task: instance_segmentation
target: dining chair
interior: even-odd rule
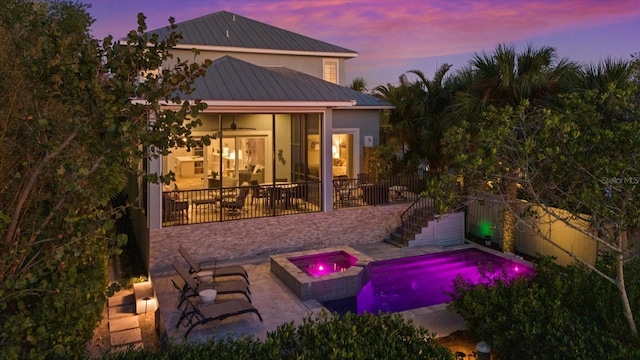
[[[268,199],[268,193],[265,189],[261,187],[259,182],[257,181],[259,180],[252,180],[250,181],[251,193],[251,205],[255,204],[254,203],[254,199],[256,202],[255,206],[257,207],[261,198],[263,201],[263,206],[265,200]]]
[[[225,209],[229,215],[236,215],[240,213],[244,206],[246,198],[250,189],[247,185],[240,188],[240,192],[235,200],[231,201],[224,201],[220,202],[221,208]]]
[[[333,181],[333,185],[335,192],[338,196],[338,200],[340,204],[344,206],[349,204],[353,197],[352,193],[353,189],[349,184],[349,180],[347,175],[338,175]]]

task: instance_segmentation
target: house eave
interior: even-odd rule
[[[325,52],[305,51],[291,50],[269,49],[254,48],[234,47],[215,46],[207,45],[177,44],[174,49],[188,50],[197,49],[201,51],[213,51],[227,53],[232,52],[239,53],[287,55],[304,56],[316,56],[338,58],[354,58],[358,56],[358,54],[354,52]],[[127,40],[122,40],[118,43],[121,45],[127,45]],[[151,42],[146,46],[152,47]]]
[[[354,101],[232,101],[226,100],[222,101],[214,100],[204,100],[200,103],[207,103],[207,111],[214,109],[217,111],[239,111],[248,112],[263,111],[267,110],[272,111],[298,111],[302,110],[309,111],[309,110],[322,111],[328,108],[352,108],[356,105]],[[183,105],[171,102],[161,101],[159,105],[166,108],[179,108]],[[147,105],[148,103],[146,100],[136,99],[131,103]],[[189,100],[190,105],[195,105],[195,101]]]
[[[387,110],[391,110],[395,109],[395,106],[388,105],[386,106],[360,106],[340,107],[335,108],[338,110]]]
[[[358,54],[354,52],[349,53],[345,52],[324,52],[306,51],[292,50],[270,49],[236,47],[232,47],[202,45],[178,44],[173,48],[180,49],[185,49],[190,50],[195,48],[201,51],[213,51],[229,53],[230,52],[242,53],[263,54],[289,55],[304,56],[318,56],[327,57],[350,58],[355,58]]]

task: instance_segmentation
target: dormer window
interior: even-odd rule
[[[338,61],[333,59],[325,59],[323,62],[323,79],[326,81],[336,84],[338,84]]]

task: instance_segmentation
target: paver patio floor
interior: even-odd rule
[[[302,301],[271,272],[268,258],[245,259],[244,265],[249,274],[252,304],[260,311],[264,321],[260,322],[256,315],[250,313],[198,326],[191,331],[188,340],[192,342],[201,342],[209,338],[217,338],[249,336],[264,340],[267,333],[275,330],[279,325],[290,322],[301,323],[304,317],[321,311],[322,305],[314,300]],[[172,279],[182,285],[177,276],[153,277],[153,282],[160,306],[159,314],[163,322],[157,323],[165,328],[169,342],[182,342],[187,328],[182,326],[176,327],[181,313],[177,308],[179,293],[171,283]],[[442,304],[406,311],[402,313],[407,319],[411,319],[415,325],[424,327],[440,337],[465,328],[464,320],[458,315],[449,311]],[[435,247],[399,248],[382,242],[378,243],[350,245],[355,249],[378,260],[409,256],[454,249]],[[220,299],[226,298],[230,299],[238,295],[221,295]]]

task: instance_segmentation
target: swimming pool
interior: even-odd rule
[[[505,273],[509,276],[520,276],[533,274],[533,267],[522,262],[518,262],[474,248],[463,249],[390,260],[371,262],[368,266],[369,279],[363,286],[357,296],[338,300],[322,302],[324,306],[330,310],[342,313],[348,311],[360,313],[398,312],[447,302],[451,299],[445,294],[453,289],[453,282],[458,275],[474,283],[479,283],[481,270],[494,275]]]

